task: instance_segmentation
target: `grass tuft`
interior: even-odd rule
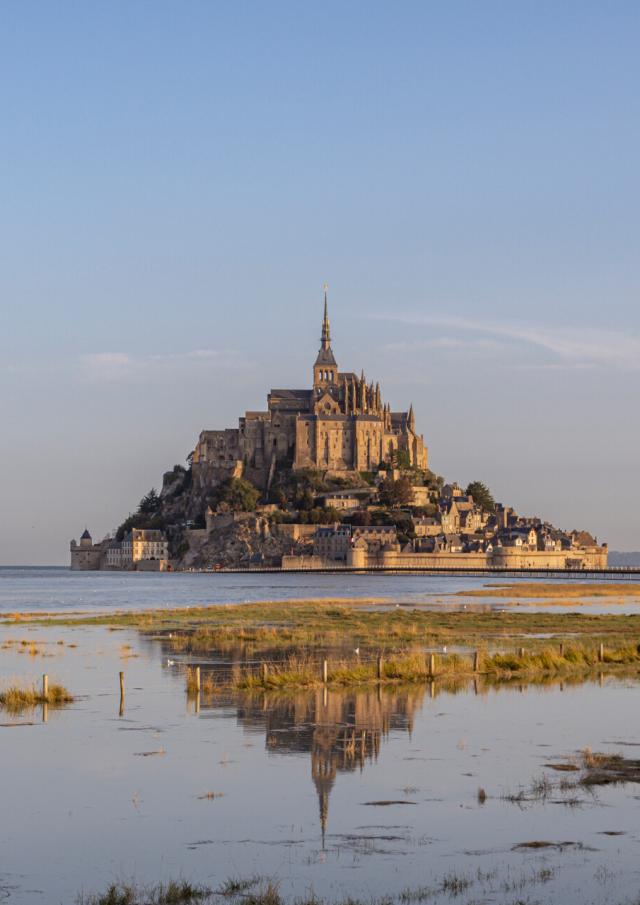
[[[54,706],[61,706],[73,702],[74,698],[64,686],[57,684],[50,685],[46,697],[36,684],[28,686],[12,685],[0,692],[0,706],[11,712],[18,712],[44,703]]]
[[[212,891],[205,887],[192,884],[185,880],[177,880],[151,887],[144,887],[133,884],[118,883],[110,885],[104,893],[78,897],[77,901],[78,905],[189,905],[209,899]]]

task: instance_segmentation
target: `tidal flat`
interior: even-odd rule
[[[0,624],[0,687],[34,684],[46,671],[51,681],[71,690],[75,699],[62,709],[32,705],[15,714],[0,710],[0,774],[3,778],[3,822],[0,837],[0,896],[13,903],[161,901],[162,889],[206,891],[208,901],[278,905],[291,902],[496,903],[620,903],[637,901],[640,801],[637,762],[640,738],[634,718],[640,691],[637,664],[595,660],[581,669],[520,669],[508,675],[442,675],[434,680],[313,684],[309,687],[241,687],[232,676],[260,675],[265,657],[342,660],[355,670],[380,650],[388,657],[418,650],[427,664],[432,650],[443,663],[450,656],[468,657],[475,648],[520,659],[520,645],[533,657],[550,645],[633,650],[640,638],[636,615],[399,608],[326,602],[287,604],[279,603],[64,618],[60,621],[26,619]],[[200,694],[188,685],[196,666],[201,672]],[[123,672],[125,696],[120,698],[119,673]]]

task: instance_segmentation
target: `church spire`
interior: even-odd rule
[[[327,293],[328,287],[326,283],[324,286],[324,314],[322,327],[321,344],[322,349],[326,349],[330,348],[331,337],[330,336],[330,326],[328,314],[328,304]]]
[[[325,283],[324,290],[324,313],[322,325],[321,344],[314,367],[314,388],[317,392],[319,388],[322,388],[332,384],[337,384],[339,377],[337,366],[331,347],[330,327],[328,313],[327,287]]]

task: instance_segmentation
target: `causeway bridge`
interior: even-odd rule
[[[611,567],[603,569],[505,568],[394,567],[375,566],[364,569],[359,567],[337,566],[310,569],[308,568],[288,568],[259,566],[240,568],[205,569],[196,571],[220,574],[350,574],[370,575],[374,574],[397,575],[406,574],[435,576],[442,577],[497,578],[592,581],[611,581],[616,582],[631,581],[640,581],[640,567]]]

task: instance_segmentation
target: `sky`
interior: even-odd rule
[[[434,471],[460,483],[484,479],[498,500],[566,528],[585,528],[617,550],[640,550],[640,428],[639,83],[640,5],[634,2],[324,2],[61,2],[3,3],[0,15],[0,564],[66,564],[69,540],[88,526],[95,539],[117,526],[169,467],[186,459],[201,430],[234,426],[245,409],[263,408],[270,387],[309,387],[320,335],[323,284],[328,282],[333,347],[339,366],[380,381],[384,399],[400,410],[413,403]]]

